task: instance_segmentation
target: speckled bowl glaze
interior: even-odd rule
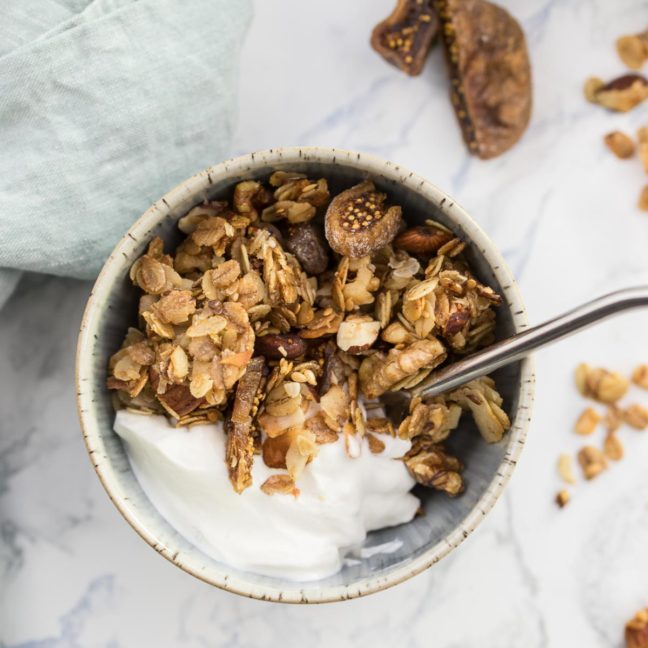
[[[318,581],[300,583],[243,572],[209,558],[177,533],[153,507],[133,474],[121,440],[112,432],[114,413],[105,383],[108,358],[119,346],[127,326],[135,322],[137,294],[127,275],[132,262],[143,253],[152,236],[161,236],[169,247],[180,240],[175,222],[191,208],[206,199],[223,198],[238,181],[249,178],[265,178],[276,169],[292,169],[328,179],[333,194],[368,177],[389,194],[392,201],[401,205],[408,222],[415,223],[430,217],[444,223],[470,244],[467,255],[478,276],[505,296],[498,317],[498,338],[523,330],[527,325],[526,311],[511,273],[496,248],[466,212],[443,192],[418,175],[399,166],[368,155],[335,149],[309,148],[272,149],[232,159],[202,171],[176,187],[149,208],[128,231],[104,265],[87,304],[79,336],[76,372],[79,414],[87,449],[98,476],[112,501],[132,527],[156,551],[182,569],[200,579],[231,592],[262,600],[304,603],[342,601],[376,592],[401,582],[435,564],[457,546],[476,528],[501,494],[513,470],[524,443],[534,392],[533,367],[529,359],[498,371],[495,376],[513,426],[500,444],[486,445],[467,416],[448,444],[465,463],[466,492],[455,500],[427,489],[417,492],[427,513],[408,524],[371,533],[364,544],[368,547],[399,539],[401,548],[389,554],[375,554],[346,566],[337,575]]]

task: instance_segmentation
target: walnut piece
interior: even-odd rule
[[[648,426],[648,409],[638,404],[634,404],[622,411],[622,417],[625,423],[638,430],[645,430]]]
[[[578,452],[578,460],[584,476],[588,481],[598,476],[601,472],[607,468],[607,462],[605,457],[601,450],[593,446],[585,446]]]
[[[632,376],[632,380],[634,384],[644,389],[648,389],[648,364],[643,364],[636,367],[633,372]]]
[[[618,130],[616,131],[612,131],[605,135],[604,142],[611,152],[617,157],[621,159],[626,159],[632,157],[635,152],[635,142],[626,134]]]
[[[443,446],[439,444],[428,444],[424,443],[420,445],[415,443],[405,457],[404,462],[413,478],[419,483],[432,488],[446,492],[449,496],[456,496],[463,491],[463,480],[460,473],[462,466],[458,459],[447,454]]]
[[[595,77],[591,78],[586,81],[584,92],[588,101],[595,103],[612,111],[621,112],[626,112],[631,110],[648,98],[648,79],[638,74],[627,74],[605,83]]]
[[[626,623],[625,630],[625,636],[626,648],[648,648],[648,607],[637,612],[633,618]]]
[[[611,372],[605,369],[599,368],[592,368],[588,365],[583,363],[577,367],[575,375],[576,383],[577,387],[582,395],[599,401],[605,403],[615,403],[624,396],[628,389],[629,383],[627,379],[617,372]]]
[[[591,407],[584,410],[579,417],[574,428],[576,433],[584,436],[592,434],[601,420],[601,416]]]
[[[624,64],[628,67],[634,70],[640,69],[648,58],[648,30],[637,34],[621,36],[617,39],[616,44],[617,53]]]
[[[569,503],[570,499],[570,495],[568,491],[563,489],[557,493],[556,498],[556,502],[560,508],[564,507]]]

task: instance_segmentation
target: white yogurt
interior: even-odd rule
[[[359,457],[351,459],[345,454],[343,441],[320,446],[319,455],[307,466],[297,482],[299,497],[277,494],[269,496],[259,489],[269,475],[285,472],[268,468],[260,456],[256,456],[253,467],[253,484],[241,494],[235,493],[229,481],[225,464],[225,437],[221,423],[176,429],[162,416],[144,416],[121,410],[116,417],[115,430],[125,442],[130,461],[141,486],[161,514],[187,539],[209,555],[238,569],[299,581],[323,578],[338,571],[346,554],[361,545],[369,531],[408,522],[414,517],[420,501],[409,492],[415,483],[402,462],[396,459],[409,450],[410,442],[381,436],[387,448],[379,455],[371,454],[365,440]]]

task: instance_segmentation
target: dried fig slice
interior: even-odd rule
[[[371,36],[371,45],[387,62],[395,66],[410,76],[416,76],[422,71],[427,55],[437,37],[439,29],[439,22],[432,6],[432,0],[398,0],[396,6],[390,15],[375,27]]]
[[[304,270],[311,275],[318,275],[324,272],[328,268],[329,259],[327,247],[319,230],[311,223],[300,223],[302,224],[293,225],[288,228],[285,244],[285,249],[295,255]]]
[[[531,112],[532,97],[530,64],[524,34],[518,22],[504,9],[484,0],[436,0],[451,81],[451,99],[461,127],[464,139],[471,153],[483,159],[493,158],[503,153],[516,143],[527,127]]]
[[[335,197],[327,209],[325,220],[325,234],[331,248],[340,254],[354,258],[360,258],[368,255],[392,241],[396,235],[402,223],[401,206],[385,206],[387,195],[377,191],[373,182],[367,180],[342,192]]]

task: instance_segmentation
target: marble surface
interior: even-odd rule
[[[324,606],[294,607],[255,602],[219,591],[189,577],[154,553],[122,520],[97,481],[82,444],[74,406],[73,366],[76,334],[89,284],[40,277],[27,279],[0,316],[0,645],[4,648],[102,648],[260,646],[407,646],[462,647],[621,646],[623,622],[636,608],[648,605],[648,435],[622,429],[626,458],[593,483],[577,483],[569,508],[558,510],[552,499],[560,485],[554,467],[559,452],[576,450],[582,442],[570,429],[583,404],[572,385],[572,368],[583,360],[628,372],[637,361],[648,362],[648,313],[627,314],[542,352],[537,357],[538,380],[537,403],[528,443],[508,490],[475,535],[433,569],[393,589],[364,599]],[[446,94],[447,84],[439,50],[433,53],[421,77],[409,80],[382,62],[366,45],[370,28],[389,11],[390,0],[332,0],[326,3],[266,0],[259,2],[243,55],[240,116],[234,153],[287,144],[331,145],[370,152],[408,166],[448,191],[471,212],[501,248],[519,280],[534,323],[596,295],[620,287],[647,282],[648,217],[635,210],[636,196],[645,178],[637,161],[618,162],[601,146],[601,135],[614,128],[632,130],[648,121],[645,107],[626,115],[611,115],[583,102],[581,81],[590,74],[615,75],[623,69],[611,45],[616,36],[648,24],[645,0],[513,0],[508,4],[526,28],[534,66],[535,106],[532,126],[517,147],[504,157],[485,163],[466,156]],[[634,390],[627,399],[648,402],[648,393]],[[592,442],[603,441],[600,429]]]

